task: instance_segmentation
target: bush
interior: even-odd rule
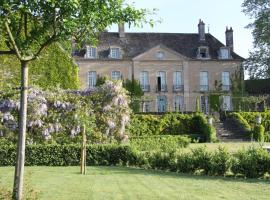
[[[199,147],[201,148],[192,149],[192,154],[194,165],[195,170],[199,171],[204,174],[209,174],[209,172],[211,169],[211,160],[212,154],[208,151],[207,151],[206,147]],[[204,171],[201,171],[202,170]]]
[[[194,160],[191,154],[189,153],[182,153],[177,156],[176,167],[178,172],[185,173],[194,173],[195,171]]]
[[[266,132],[265,131],[265,136],[264,141],[266,142],[270,142],[270,131]]]
[[[141,151],[151,151],[156,150],[167,151],[165,152],[179,148],[187,147],[188,145],[191,141],[191,139],[186,136],[174,136],[169,135],[165,136],[159,136],[139,137],[135,137],[131,138],[130,143],[131,146]]]
[[[265,150],[261,148],[250,148],[247,150],[241,150],[236,153],[234,157],[233,157],[231,170],[235,175],[240,174],[241,174],[248,178],[254,178],[263,177],[266,173],[270,171],[270,154]]]
[[[211,165],[210,174],[213,175],[217,175],[224,176],[229,170],[231,166],[231,156],[226,148],[224,147],[219,146],[217,150],[212,154]]]
[[[261,125],[256,125],[254,128],[253,135],[255,140],[260,142],[264,142],[264,134],[265,128]]]

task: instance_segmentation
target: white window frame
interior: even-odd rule
[[[161,91],[163,91],[163,92],[167,91],[167,80],[166,79],[167,75],[166,71],[158,71],[157,73],[157,77],[161,77]],[[158,81],[157,84],[158,86]]]
[[[173,84],[174,90],[181,90],[182,84],[183,84],[182,75],[182,71],[174,71],[173,74]]]
[[[150,88],[148,87],[150,86],[149,81],[149,72],[147,71],[141,71],[140,74],[140,85],[143,91],[149,91]]]
[[[92,46],[87,46],[86,49],[85,58],[88,58],[93,59],[97,58],[97,48]]]
[[[223,71],[221,76],[222,82],[222,90],[225,91],[229,91],[230,89],[230,72],[228,71]]]
[[[151,110],[151,102],[147,101],[143,102],[143,108],[142,112],[150,112]]]
[[[197,57],[199,59],[209,59],[210,58],[209,49],[207,46],[201,46],[198,48],[198,52]],[[204,57],[201,55],[202,51],[205,51],[205,57]]]
[[[223,95],[225,96],[222,96],[223,100],[222,105],[223,110],[226,111],[231,111],[232,109],[232,101],[231,96],[227,95]]]
[[[97,72],[95,71],[89,71],[88,74],[88,87],[91,88],[92,88],[96,86],[97,78]]]
[[[226,47],[221,47],[219,53],[219,58],[222,59],[230,59],[230,49]]]
[[[209,89],[209,75],[208,71],[200,71],[200,91],[208,91]]]
[[[114,80],[121,80],[121,72],[116,70],[114,71],[112,71],[111,74],[111,79]]]
[[[121,57],[121,52],[119,47],[111,47],[110,50],[110,58],[116,59],[120,59]]]
[[[174,95],[173,101],[173,105],[174,111],[179,112],[185,111],[183,110],[184,104],[184,97],[180,95],[176,95],[175,97]]]

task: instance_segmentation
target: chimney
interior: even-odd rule
[[[225,34],[226,40],[226,46],[230,48],[231,52],[232,51],[234,50],[233,37],[233,30],[231,26],[230,29],[227,27],[226,28]]]
[[[119,34],[119,38],[125,38],[125,26],[123,22],[121,22],[120,24],[119,22],[118,28]]]
[[[205,24],[204,23],[200,18],[199,22],[198,27],[199,41],[205,41]]]

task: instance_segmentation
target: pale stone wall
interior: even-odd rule
[[[223,71],[228,71],[231,75],[235,73],[242,61],[224,60],[191,60],[187,59],[182,56],[170,51],[166,51],[166,60],[158,60],[154,58],[155,52],[160,48],[154,48],[148,52],[132,60],[97,60],[83,59],[77,60],[79,67],[79,74],[83,89],[87,87],[87,81],[88,71],[96,71],[99,76],[107,76],[111,77],[111,72],[115,70],[121,71],[123,79],[131,79],[133,71],[134,69],[134,78],[139,80],[141,71],[149,71],[150,92],[145,92],[145,96],[150,96],[152,100],[150,105],[152,113],[157,111],[157,95],[165,95],[167,98],[168,110],[173,110],[173,100],[176,95],[184,96],[184,106],[185,111],[195,111],[196,105],[196,99],[203,95],[199,90],[200,80],[200,71],[208,71],[209,87],[210,90],[215,90],[214,83],[215,85],[215,80],[221,81],[221,75]],[[184,91],[178,92],[177,93],[173,92],[173,71],[182,71],[182,79],[184,86]],[[156,92],[157,76],[158,71],[166,71],[166,76],[167,92]]]

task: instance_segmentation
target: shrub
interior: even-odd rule
[[[261,125],[256,125],[254,128],[253,135],[255,140],[260,142],[264,142],[264,134],[265,128]]]
[[[186,136],[176,136],[166,135],[168,136],[163,136],[135,137],[131,138],[130,143],[131,146],[141,151],[151,151],[156,150],[167,151],[165,152],[179,148],[187,147],[188,145],[191,141],[191,139]]]
[[[234,156],[232,161],[232,165],[231,169],[232,171],[235,175],[240,174],[241,174],[248,178],[254,178],[263,177],[265,173],[269,172],[270,164],[270,154],[265,150],[261,148],[256,148],[252,147],[247,150],[241,150],[237,152]]]
[[[175,166],[174,168],[176,162],[175,155],[174,153],[166,153],[159,151],[158,152],[154,152],[149,158],[149,164],[152,169],[170,170],[175,170]]]
[[[224,147],[219,146],[217,150],[212,154],[211,165],[210,174],[213,175],[219,175],[224,176],[229,170],[231,166],[231,156],[226,148]]]
[[[177,156],[176,167],[178,172],[187,173],[194,173],[195,171],[194,160],[191,154],[189,153],[182,153]]]
[[[264,141],[266,142],[270,142],[270,131],[266,132],[265,131],[265,136]]]
[[[202,173],[207,174],[209,174],[209,172],[211,169],[211,160],[212,154],[208,151],[207,151],[206,147],[199,147],[201,148],[192,149],[192,154],[194,165],[195,170],[201,171],[202,170],[203,170]]]

